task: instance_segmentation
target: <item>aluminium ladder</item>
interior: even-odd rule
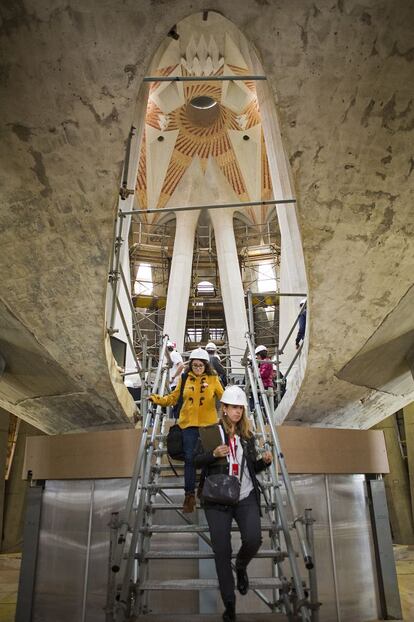
[[[197,521],[198,513],[184,514],[174,498],[175,493],[183,488],[183,477],[171,477],[171,467],[162,461],[166,453],[165,442],[168,423],[167,416],[159,406],[155,409],[151,406],[145,414],[142,435],[125,510],[120,518],[114,515],[111,524],[110,572],[106,617],[107,622],[125,622],[145,618],[151,611],[151,595],[154,591],[209,590],[218,588],[218,581],[214,578],[179,579],[172,576],[164,580],[152,577],[151,564],[164,559],[165,565],[174,560],[214,559],[207,524]],[[270,435],[265,424],[265,416],[270,420],[270,408],[257,366],[246,370],[256,406],[250,416],[253,432],[266,448],[273,451],[273,465],[260,476],[264,496],[262,532],[269,535],[265,548],[259,550],[257,558],[269,560],[270,567],[265,577],[249,577],[250,589],[270,612],[283,614],[282,618],[291,622],[317,622],[318,607],[314,593],[309,598],[298,568],[298,559],[292,543],[291,527],[296,529],[303,557],[310,574],[309,584],[316,585],[311,553],[303,529],[306,523],[307,534],[311,533],[312,519],[308,516],[306,521],[298,515],[290,482],[273,424],[270,423]],[[163,534],[187,538],[190,533],[204,543],[197,550],[180,547],[176,551],[169,545],[161,549],[152,547],[150,542]],[[164,336],[152,392],[164,393],[167,381],[168,370],[163,368],[167,336]],[[294,517],[292,526],[288,523],[276,465],[278,459],[287,497]],[[154,521],[154,516],[162,516],[164,510],[173,510],[180,518],[181,524],[173,525]],[[248,348],[252,344],[247,336]],[[231,530],[239,531],[236,526]]]

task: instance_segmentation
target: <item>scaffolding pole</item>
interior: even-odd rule
[[[199,82],[222,81],[260,81],[267,80],[266,76],[262,75],[223,75],[219,76],[147,76],[143,78],[143,82]]]
[[[119,211],[119,216],[146,214],[157,213],[166,213],[184,211],[190,211],[208,209],[223,209],[234,208],[241,209],[247,207],[253,207],[267,205],[273,205],[296,204],[296,199],[292,198],[287,199],[255,201],[249,202],[243,202],[223,204],[219,204],[201,205],[180,207],[162,208],[155,208],[124,211]]]

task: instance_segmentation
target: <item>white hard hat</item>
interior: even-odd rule
[[[226,387],[220,400],[223,404],[238,405],[245,406],[243,407],[247,408],[247,400],[246,395],[244,391],[241,387],[235,385],[231,385]]]
[[[205,347],[207,351],[211,350],[215,351],[217,350],[217,346],[212,342],[209,342]]]
[[[308,299],[304,298],[300,301],[299,305],[300,303],[300,306],[304,305],[306,302],[307,300]]]
[[[267,351],[267,347],[263,345],[258,345],[255,349],[255,354],[257,354],[261,352]]]
[[[202,348],[195,348],[191,353],[189,359],[192,360],[194,359],[201,360],[209,362],[210,360],[208,353]]]
[[[176,343],[172,341],[167,341],[166,347],[167,345],[167,347],[171,347],[175,348],[176,347]]]

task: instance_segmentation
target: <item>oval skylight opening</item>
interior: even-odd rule
[[[190,105],[199,110],[208,110],[218,105],[218,102],[212,98],[208,96],[199,96],[194,98],[190,101]]]

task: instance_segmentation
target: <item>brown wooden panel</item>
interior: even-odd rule
[[[288,469],[292,473],[328,473],[335,474],[358,473],[389,473],[389,468],[384,437],[382,431],[372,430],[367,431],[320,428],[282,426],[277,429]]]
[[[130,477],[141,434],[141,430],[114,430],[116,431],[31,437],[27,439],[23,476],[25,478],[30,470],[34,479],[86,479]]]
[[[86,479],[129,477],[132,471],[141,432],[137,430],[116,430],[116,431],[31,437],[27,438],[23,478],[30,470],[34,479]],[[281,444],[289,471],[293,474],[308,473],[312,474],[323,473],[339,474],[352,473],[388,473],[389,469],[384,438],[381,430],[364,431],[285,426],[280,426],[278,430]]]

